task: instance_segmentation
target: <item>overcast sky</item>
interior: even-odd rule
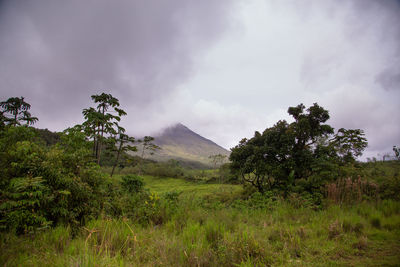
[[[392,145],[400,145],[400,2],[392,0],[306,0],[302,1],[288,0],[172,0],[119,0],[71,0],[67,1],[45,0],[0,0],[0,83],[1,101],[13,96],[24,96],[32,106],[31,112],[39,118],[38,127],[61,130],[82,122],[82,109],[91,105],[90,95],[103,92],[110,93],[119,99],[122,107],[129,113],[122,124],[133,135],[154,134],[164,127],[180,122],[202,135],[229,149],[244,137],[251,137],[255,130],[262,131],[280,119],[289,119],[286,108],[303,103],[308,106],[316,102],[330,111],[331,119],[329,123],[336,128],[359,128],[365,130],[369,145],[364,157],[391,152]]]

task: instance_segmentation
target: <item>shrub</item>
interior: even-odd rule
[[[4,229],[14,229],[18,235],[19,234],[31,232],[39,228],[45,228],[51,224],[46,217],[44,212],[40,207],[40,205],[43,201],[43,196],[47,195],[48,188],[43,183],[43,179],[39,177],[32,178],[31,176],[26,178],[12,178],[10,184],[4,196],[9,199],[0,206],[0,214],[2,215],[1,226]]]
[[[144,183],[143,178],[137,175],[125,175],[122,177],[122,181],[121,184],[124,189],[130,193],[137,193],[142,191],[144,186]]]
[[[2,177],[0,187],[1,192],[0,199],[0,213],[1,217],[0,228],[7,230],[15,230],[19,233],[30,232],[45,227],[62,223],[74,225],[82,225],[89,219],[96,217],[100,212],[103,206],[103,194],[102,185],[104,181],[104,176],[97,165],[90,162],[90,151],[86,147],[85,136],[76,129],[69,130],[62,134],[60,143],[49,148],[36,141],[34,132],[29,127],[8,127],[0,133],[0,173]]]

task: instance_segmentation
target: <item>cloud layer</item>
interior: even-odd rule
[[[400,2],[393,0],[379,0],[325,1],[230,0],[212,1],[179,0],[167,2],[159,0],[143,1],[74,0],[66,1],[39,0],[35,1],[2,1],[0,6],[0,89],[2,98],[23,95],[33,106],[32,113],[40,118],[39,126],[59,130],[82,121],[81,110],[90,105],[90,95],[106,91],[119,98],[124,109],[128,110],[128,116],[123,122],[130,133],[140,135],[152,133],[173,123],[180,122],[227,148],[233,147],[242,138],[271,126],[279,119],[289,119],[286,113],[287,108],[302,103],[307,105],[317,102],[330,111],[332,125],[337,128],[360,128],[365,130],[370,145],[365,157],[389,152],[394,144],[400,145],[400,34]]]
[[[210,116],[216,125],[223,125],[227,129],[234,129],[229,140],[224,135],[224,131],[204,131],[227,147],[235,145],[241,137],[250,136],[257,130],[262,130],[273,125],[278,119],[288,119],[286,111],[289,106],[294,106],[302,102],[308,106],[316,101],[330,111],[331,117],[330,123],[336,128],[360,128],[365,130],[370,145],[365,156],[375,156],[383,151],[390,152],[393,145],[400,143],[400,107],[397,102],[400,97],[400,28],[396,26],[400,24],[400,4],[396,1],[347,1],[339,4],[335,1],[282,1],[261,1],[254,0],[245,3],[239,13],[243,26],[226,37],[213,48],[200,62],[197,73],[186,86],[190,88],[199,103],[207,101],[215,105],[214,110],[221,108],[229,112],[229,116],[238,118],[233,122],[219,117],[221,110]],[[242,118],[244,110],[250,115]],[[207,93],[200,88],[208,88]]]
[[[230,4],[226,1],[194,1],[181,0],[170,2],[156,0],[152,1],[135,1],[121,0],[117,1],[101,0],[82,1],[78,0],[66,1],[38,0],[40,1],[6,1],[2,3],[0,11],[0,76],[2,97],[24,95],[33,106],[40,120],[40,125],[60,129],[79,120],[81,110],[90,104],[90,94],[110,92],[120,99],[125,108],[132,113],[139,113],[138,117],[145,117],[147,112],[139,112],[155,107],[192,73],[192,54],[199,53],[209,46],[229,25],[229,14]]]

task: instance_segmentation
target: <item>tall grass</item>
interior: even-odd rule
[[[8,266],[176,266],[337,266],[350,265],[367,266],[396,265],[400,259],[400,202],[384,201],[377,203],[364,202],[354,206],[329,205],[326,209],[316,210],[306,206],[299,208],[286,201],[278,199],[264,205],[250,205],[248,201],[237,206],[227,202],[217,206],[205,205],[207,201],[216,202],[215,198],[210,200],[194,195],[180,195],[178,205],[174,213],[161,224],[143,226],[126,219],[100,219],[91,221],[72,238],[70,228],[61,226],[36,235],[17,237],[11,234],[2,235],[0,242],[0,262]],[[242,205],[248,205],[245,210]]]
[[[359,203],[367,198],[370,200],[378,200],[379,196],[379,188],[377,184],[361,178],[359,175],[355,180],[349,177],[344,179],[339,179],[332,183],[326,185],[326,190],[327,198],[337,204],[348,203]]]

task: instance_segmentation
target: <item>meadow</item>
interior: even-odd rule
[[[144,176],[145,187],[149,190],[154,202],[148,204],[153,207],[158,206],[163,218],[155,223],[141,224],[124,217],[118,219],[105,216],[92,220],[75,232],[68,226],[59,226],[29,235],[19,236],[9,233],[2,234],[0,244],[0,262],[5,266],[398,266],[400,259],[400,202],[394,200],[372,201],[365,201],[356,205],[341,205],[325,202],[317,207],[298,197],[283,199],[271,196],[267,198],[256,193],[244,198],[246,189],[239,185],[197,183],[175,178],[159,178],[151,176]],[[112,178],[118,182],[121,178],[121,174]],[[168,212],[164,211],[168,203]]]
[[[97,106],[82,110],[86,122],[56,133],[31,127],[38,119],[27,112],[31,106],[22,98],[14,97],[0,103],[0,265],[7,266],[400,266],[400,161],[380,162],[374,159],[365,164],[356,160],[368,144],[361,129],[339,129],[336,134],[329,125],[323,124],[329,117],[328,112],[316,104],[306,110],[304,105],[289,107],[288,112],[297,119],[291,124],[281,121],[250,139],[244,139],[231,150],[230,161],[211,170],[197,169],[191,164],[184,165],[176,160],[157,162],[137,156],[132,157],[127,152],[135,150],[133,137],[127,136],[117,122],[125,112],[118,108],[119,103],[111,94],[91,95]],[[152,143],[154,137],[146,136],[140,142],[144,148],[154,151],[159,147]],[[112,107],[115,115],[104,112]],[[400,152],[394,148],[398,160]],[[332,138],[323,143],[328,136]]]

